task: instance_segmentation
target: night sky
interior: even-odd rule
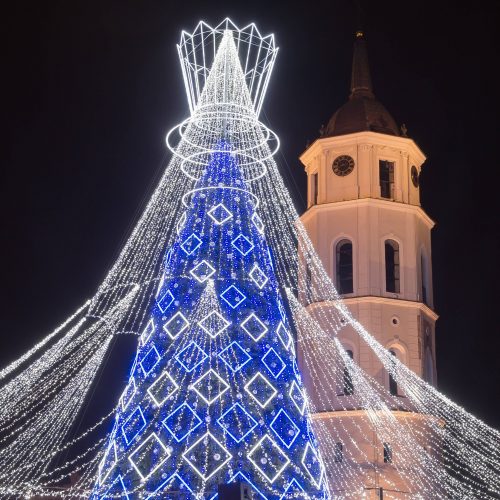
[[[240,26],[255,21],[263,33],[275,32],[280,51],[264,106],[264,121],[279,134],[283,147],[276,160],[300,212],[304,211],[305,177],[298,156],[348,96],[353,34],[358,25],[356,1],[302,2],[299,7],[266,1],[231,2],[113,1],[16,1],[2,11],[3,36],[1,66],[2,105],[1,192],[2,233],[1,262],[0,367],[13,360],[52,330],[95,292],[120,250],[154,188],[169,157],[164,140],[167,131],[189,114],[175,45],[182,29],[192,30],[201,18],[214,25],[228,15]],[[428,156],[421,178],[422,206],[437,223],[433,233],[433,272],[436,309],[440,317],[436,328],[439,390],[488,423],[500,428],[500,416],[495,408],[500,392],[500,301],[498,151],[499,98],[496,2],[472,2],[461,8],[457,2],[366,2],[361,4],[375,94]]]

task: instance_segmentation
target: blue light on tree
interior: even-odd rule
[[[255,498],[324,498],[323,470],[306,412],[306,403],[295,359],[293,336],[276,280],[263,226],[258,214],[258,199],[249,192],[227,142],[220,141],[207,167],[192,193],[176,242],[166,255],[164,272],[149,321],[143,330],[128,384],[122,396],[111,436],[101,463],[93,497],[172,498],[179,492],[186,498],[216,498],[218,484],[240,480],[251,484]]]

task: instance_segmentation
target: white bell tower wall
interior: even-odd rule
[[[300,157],[308,177],[308,208],[301,219],[323,264],[353,316],[387,349],[414,372],[432,384],[436,384],[435,345],[435,323],[438,317],[433,308],[431,253],[431,233],[434,223],[420,206],[420,189],[418,179],[425,157],[414,141],[408,138],[367,131],[317,139]],[[355,393],[346,393],[341,382],[327,402],[315,390],[316,382],[305,366],[303,349],[307,349],[307,342],[298,342],[298,361],[304,375],[304,382],[316,413],[311,417],[331,429],[330,438],[347,450],[359,465],[350,471],[356,476],[355,483],[364,485],[364,498],[376,498],[381,488],[392,498],[410,498],[419,491],[418,486],[403,479],[398,470],[398,443],[387,437],[394,452],[394,463],[384,463],[383,443],[371,425],[366,411],[358,407],[359,401]],[[337,334],[342,345],[357,364],[404,404],[405,394],[391,379],[377,357],[350,326],[346,325]],[[430,417],[411,412],[401,412],[398,406],[392,408],[395,418],[418,436],[420,445],[427,448],[432,437],[432,422]],[[313,313],[317,309],[327,310],[336,308],[331,302],[312,301],[309,293],[305,292],[299,297],[318,321],[330,315]],[[315,373],[328,373],[329,368],[320,358],[315,361]],[[346,491],[337,491],[339,477],[328,478],[333,493],[343,495]],[[323,330],[328,331],[329,324],[322,324]],[[334,464],[326,467],[335,471]]]
[[[371,132],[360,132],[341,136],[317,139],[301,156],[308,178],[308,209],[301,218],[325,267],[354,316],[386,347],[395,346],[407,366],[421,376],[427,376],[430,382],[435,383],[435,360],[434,327],[437,316],[433,309],[431,261],[431,233],[434,223],[420,206],[420,197],[418,179],[425,157],[412,139]],[[338,243],[348,241],[352,246],[352,289],[342,290]],[[354,354],[360,357],[360,366],[384,383],[384,377],[378,364],[355,350]],[[396,283],[388,283],[388,275],[387,244],[395,245],[396,249]],[[353,160],[354,165],[349,173],[339,175],[333,171],[335,159],[346,156]],[[381,171],[387,161],[392,167],[391,183],[388,187]],[[345,343],[350,345],[358,343],[355,332],[342,332]],[[430,353],[433,362],[424,359],[424,352]],[[416,183],[412,181],[412,170],[417,173]]]

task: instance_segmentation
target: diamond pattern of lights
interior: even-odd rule
[[[153,319],[150,319],[143,331],[140,338],[141,342],[142,345],[146,344],[149,339],[155,330],[155,325]]]
[[[292,367],[297,380],[298,381],[300,382],[301,380],[301,376],[299,368],[295,358],[292,361]]]
[[[192,490],[189,486],[181,477],[178,473],[175,473],[158,486],[156,490],[151,494],[147,496],[145,500],[148,500],[152,498],[156,499],[161,498],[160,491],[167,490],[173,494],[181,493],[180,494],[179,498],[183,498],[190,493],[193,494]]]
[[[231,244],[238,252],[244,256],[248,255],[254,247],[254,245],[247,237],[242,234],[240,234],[235,238],[234,238]]]
[[[265,408],[269,403],[276,395],[277,391],[273,385],[259,372],[257,372],[244,387],[246,392],[258,403],[261,408]]]
[[[288,465],[290,461],[286,455],[276,443],[275,441],[266,434],[254,447],[248,454],[248,458],[264,477],[272,484],[282,473]]]
[[[128,457],[129,461],[143,481],[147,479],[152,474],[168,459],[171,453],[157,435],[153,431]]]
[[[324,471],[323,466],[316,452],[313,448],[309,442],[308,442],[305,449],[301,462],[310,477],[313,484],[319,489],[321,485]]]
[[[155,367],[161,358],[155,346],[153,345],[140,362],[141,367],[145,376],[147,377]]]
[[[187,215],[185,211],[180,217],[176,227],[177,234],[181,234],[180,233],[185,224],[187,219]]]
[[[261,219],[255,211],[251,218],[252,222],[260,234],[263,234],[264,230],[264,225]]]
[[[237,472],[237,473],[232,476],[228,482],[231,483],[237,481],[243,482],[250,485],[255,492],[264,500],[268,500],[266,496],[262,494],[262,493],[248,477],[240,471]],[[255,496],[252,498],[256,498]]]
[[[116,444],[113,439],[107,448],[103,458],[99,465],[98,475],[100,484],[104,483],[104,482],[110,473],[113,469],[117,462],[117,455]],[[105,472],[105,474],[102,473]]]
[[[287,315],[286,311],[282,302],[278,296],[277,301],[278,309],[280,313],[280,315],[283,321],[286,321]]]
[[[275,350],[271,347],[262,358],[262,362],[266,367],[275,379],[282,373],[286,366],[285,362],[281,358]]]
[[[218,312],[214,310],[197,323],[204,331],[210,335],[210,337],[215,338],[228,328],[231,323],[227,320]]]
[[[180,311],[171,317],[169,321],[163,325],[163,329],[169,336],[173,340],[188,328],[190,323],[189,322]]]
[[[138,350],[134,359],[131,370],[131,373],[135,373],[135,372],[137,368],[139,358],[140,354],[140,351]]]
[[[212,220],[218,225],[222,225],[233,217],[232,213],[227,209],[223,203],[220,203],[214,207],[207,213]]]
[[[162,423],[166,429],[167,429],[177,442],[181,442],[184,439],[203,423],[201,419],[191,407],[187,403],[183,403],[165,418]]]
[[[182,456],[185,460],[203,480],[207,480],[227,464],[232,457],[231,453],[209,432],[198,439],[189,449],[184,452]]]
[[[284,409],[280,409],[278,413],[275,417],[270,425],[271,429],[272,429],[285,447],[289,449],[299,434],[300,430]]]
[[[225,348],[218,355],[221,360],[234,372],[238,371],[244,366],[252,359],[250,355],[245,351],[237,341],[234,341]]]
[[[246,411],[240,403],[235,403],[225,412],[222,415],[217,421],[218,425],[235,441],[239,443],[258,425],[257,421]]]
[[[305,397],[303,393],[295,381],[293,381],[290,388],[289,396],[299,412],[303,415],[306,407],[306,401]]]
[[[211,277],[215,272],[215,270],[207,261],[203,260],[195,266],[190,272],[190,273],[199,283],[203,283]]]
[[[284,493],[282,495],[279,500],[282,500],[286,498],[305,498],[306,496],[305,491],[294,477],[289,483],[285,489]]]
[[[166,270],[170,264],[172,260],[173,250],[173,248],[170,248],[166,254],[165,257],[165,264]],[[164,279],[165,275],[164,274],[162,278],[164,282]]]
[[[220,294],[220,297],[233,309],[237,308],[247,297],[234,285],[230,285],[226,290]]]
[[[254,282],[259,289],[261,289],[265,286],[268,281],[268,277],[265,274],[256,263],[255,263],[249,274],[250,279]]]
[[[208,405],[210,405],[223,395],[229,388],[229,385],[212,369],[210,369],[195,382],[193,383],[192,388]]]
[[[189,237],[187,237],[181,245],[180,245],[183,251],[189,256],[193,254],[201,245],[202,241],[196,234],[192,233]]]
[[[267,326],[252,312],[240,325],[247,334],[255,341],[259,341],[268,330]]]
[[[122,410],[125,411],[133,398],[137,390],[135,379],[131,377],[127,386],[124,392],[121,397],[121,402]]]
[[[293,340],[289,332],[284,325],[282,321],[281,320],[276,331],[277,335],[284,347],[288,350],[292,344]]]
[[[129,500],[129,495],[128,497],[127,489],[124,484],[122,476],[119,474],[115,481],[114,481],[110,487],[106,492],[103,497],[104,498],[111,498],[117,494],[112,492],[117,484],[120,484],[121,494],[120,498],[125,498],[123,499]]]
[[[272,270],[274,271],[274,267],[272,255],[270,247],[268,247],[267,250],[269,260],[269,264]]]
[[[155,298],[158,298],[159,295],[163,289],[163,288],[165,281],[165,273],[163,273],[158,283],[158,286],[155,294]]]
[[[147,390],[149,395],[157,407],[159,407],[164,404],[164,402],[178,390],[178,385],[170,374],[165,370],[161,375]]]
[[[127,444],[130,444],[146,425],[146,421],[139,405],[130,415],[121,427],[122,433]]]
[[[183,367],[187,372],[191,372],[208,358],[208,355],[193,341],[176,355],[175,358]]]
[[[167,290],[163,295],[157,302],[158,307],[162,313],[165,313],[166,311],[174,301],[174,297],[171,291]]]

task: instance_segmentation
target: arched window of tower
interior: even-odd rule
[[[343,461],[343,443],[341,442],[336,442],[335,445],[334,458],[334,462],[337,463],[342,463]]]
[[[394,377],[389,372],[389,390],[391,395],[398,396],[398,385]],[[390,349],[389,351],[391,355],[395,357],[397,360],[397,355],[395,350],[394,349]],[[395,362],[394,364],[394,370],[395,368]]]
[[[384,463],[391,463],[393,462],[393,458],[392,447],[390,443],[384,442],[383,445],[383,457]]]
[[[387,199],[394,199],[394,162],[386,160],[379,160],[379,178],[381,194],[381,197]]]
[[[350,395],[354,394],[354,387],[352,377],[349,369],[346,365],[343,370],[343,395],[347,396]],[[353,351],[347,348],[346,353],[350,358],[351,360],[354,358],[353,353]]]
[[[310,175],[310,184],[311,182],[310,188],[311,196],[309,206],[316,205],[318,204],[318,173],[316,172]]]
[[[399,339],[390,342],[386,347],[391,356],[394,361],[391,367],[387,367],[385,378],[385,384],[390,394],[399,398],[405,397],[403,389],[397,382],[393,371],[397,369],[396,359],[408,367],[409,359],[407,346],[403,345]]]
[[[390,239],[385,241],[385,260],[386,292],[395,293],[400,293],[400,253],[399,244],[395,241]]]
[[[347,239],[343,239],[337,243],[335,250],[335,267],[337,291],[341,294],[346,294],[353,293],[353,246],[351,241]]]

